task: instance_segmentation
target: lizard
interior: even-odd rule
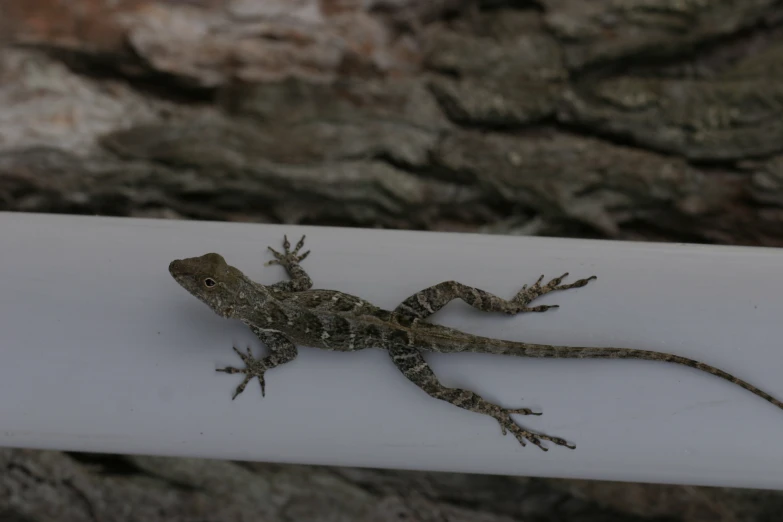
[[[698,361],[668,353],[628,348],[560,346],[511,341],[474,335],[425,320],[452,301],[460,299],[477,310],[511,315],[551,310],[559,305],[529,306],[534,300],[551,292],[583,287],[598,277],[592,276],[567,284],[561,284],[568,272],[542,285],[543,275],[531,286],[524,285],[512,299],[507,300],[480,289],[454,281],[445,281],[413,294],[391,311],[380,308],[361,298],[335,290],[313,289],[313,281],[300,264],[311,251],[300,253],[305,241],[304,234],[292,251],[286,235],[283,242],[283,253],[268,246],[274,257],[266,265],[282,265],[290,278],[267,286],[255,282],[216,253],[171,261],[169,271],[177,283],[223,318],[241,320],[271,353],[257,360],[248,346],[245,354],[234,346],[233,350],[245,364],[245,368],[225,367],[215,371],[231,374],[244,374],[244,378],[234,391],[233,401],[254,377],[260,381],[261,395],[265,396],[265,372],[294,360],[298,354],[297,345],[336,351],[353,351],[375,348],[387,350],[393,363],[407,379],[431,396],[467,410],[492,417],[500,424],[503,436],[510,431],[522,446],[529,442],[548,452],[543,441],[573,449],[577,446],[564,439],[529,430],[516,423],[512,415],[542,415],[528,408],[507,408],[491,402],[471,390],[443,386],[424,358],[423,352],[476,352],[538,358],[636,359],[675,363],[703,371],[738,385],[782,409],[783,403],[752,385],[722,370]]]

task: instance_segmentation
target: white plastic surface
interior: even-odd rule
[[[262,399],[256,380],[233,402],[230,396],[241,377],[214,372],[216,367],[242,365],[230,345],[261,347],[241,322],[221,319],[175,283],[166,270],[171,260],[215,251],[257,281],[270,284],[284,276],[282,267],[264,267],[267,244],[279,248],[284,232],[294,241],[305,231],[311,254],[303,263],[318,287],[340,289],[390,309],[414,292],[449,278],[508,297],[543,273],[549,278],[570,271],[569,281],[594,274],[599,278],[588,286],[543,297],[539,303],[560,304],[560,309],[511,317],[480,313],[457,301],[432,318],[480,335],[564,345],[621,346],[668,351],[715,365],[783,398],[783,250],[650,244],[412,232],[0,213],[0,446],[416,469],[750,487],[783,488],[783,411],[733,384],[690,368],[648,361],[540,360],[473,354],[427,356],[445,385],[468,387],[507,406],[540,408],[545,415],[518,419],[529,428],[567,438],[577,449],[521,447],[511,435],[503,437],[496,421],[430,398],[403,377],[381,350],[342,354],[301,347],[299,359],[267,373],[267,397]]]

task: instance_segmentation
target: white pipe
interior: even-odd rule
[[[305,232],[311,255],[302,263],[319,288],[336,289],[361,296],[387,309],[427,286],[450,278],[509,298],[524,284],[570,272],[567,282],[595,274],[599,278],[585,287],[541,297],[540,304],[560,304],[560,309],[511,317],[480,313],[457,301],[431,319],[481,335],[552,344],[629,347],[665,351],[711,363],[780,398],[783,394],[783,251],[775,249],[659,244],[164,220],[0,213],[0,446],[447,471],[783,489],[783,412],[741,388],[695,369],[648,361],[537,360],[477,354],[428,355],[433,367],[445,385],[466,387],[510,407],[543,409],[543,417],[518,417],[523,426],[568,439],[577,449],[521,447],[511,435],[503,437],[496,421],[431,398],[405,379],[381,350],[342,354],[303,347],[297,360],[267,373],[267,395],[263,399],[256,380],[233,402],[230,395],[242,377],[214,372],[217,367],[242,365],[230,346],[262,348],[241,322],[222,319],[176,284],[167,271],[170,260],[216,251],[259,283],[273,283],[285,275],[281,267],[264,267],[267,245],[279,248],[284,232],[294,242]]]

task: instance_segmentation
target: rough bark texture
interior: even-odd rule
[[[369,0],[0,0],[0,95],[0,209],[6,210],[317,224],[783,246],[783,0]],[[773,521],[783,512],[783,494],[746,491],[341,469],[1,450],[0,509],[3,520],[487,520],[574,520]]]

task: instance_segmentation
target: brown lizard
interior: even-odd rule
[[[526,439],[546,451],[543,440],[573,449],[574,445],[563,439],[529,431],[516,424],[511,414],[540,415],[527,408],[510,409],[499,406],[468,390],[447,387],[441,384],[423,357],[423,352],[473,352],[544,358],[641,359],[677,363],[701,370],[736,384],[781,408],[783,403],[748,383],[710,365],[668,353],[625,348],[553,346],[495,339],[468,334],[452,328],[423,321],[454,299],[460,299],[478,310],[512,315],[525,312],[544,312],[558,305],[527,306],[537,298],[554,291],[582,287],[597,277],[593,276],[565,285],[560,285],[567,273],[542,285],[543,275],[529,288],[525,285],[512,299],[506,300],[479,289],[453,281],[446,281],[420,291],[406,299],[392,311],[387,311],[357,297],[337,291],[312,289],[312,280],[299,264],[310,252],[299,253],[304,243],[304,235],[292,252],[286,236],[284,240],[284,252],[280,253],[269,247],[275,258],[265,264],[282,264],[291,279],[266,286],[255,282],[215,253],[170,262],[169,271],[178,283],[222,317],[242,320],[272,353],[261,359],[255,359],[248,347],[247,354],[233,348],[245,364],[245,368],[226,367],[216,371],[245,374],[244,379],[234,392],[232,399],[242,392],[253,377],[259,377],[262,395],[265,395],[265,371],[297,358],[297,344],[328,350],[353,351],[376,347],[387,350],[397,368],[410,380],[431,396],[467,410],[487,415],[499,421],[504,435],[509,430],[524,447]]]

